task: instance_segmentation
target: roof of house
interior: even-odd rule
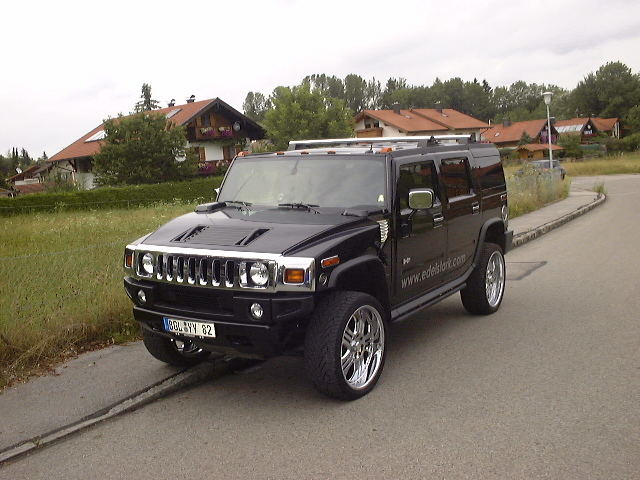
[[[367,116],[377,119],[389,125],[396,127],[401,130],[412,133],[427,131],[446,131],[447,127],[429,120],[422,116],[409,110],[400,110],[400,113],[397,113],[393,110],[364,110],[355,118],[358,120]]]
[[[372,117],[401,130],[411,133],[429,131],[444,131],[453,129],[476,128],[487,128],[489,125],[475,118],[453,109],[402,109],[399,114],[392,110],[364,110],[356,116],[356,121],[360,120],[366,116]]]
[[[43,192],[45,189],[45,184],[41,183],[34,183],[30,184],[20,185],[15,185],[14,188],[22,194],[26,194]]]
[[[487,141],[494,143],[499,143],[518,142],[525,132],[530,138],[537,138],[547,121],[546,119],[541,119],[539,120],[533,120],[517,122],[513,122],[508,126],[504,126],[502,123],[493,125],[492,127],[482,132],[482,138]]]
[[[549,144],[525,144],[517,147],[517,150],[526,150],[531,152],[538,151],[545,151],[549,149]],[[558,145],[552,144],[550,149],[554,151],[557,150],[564,150],[564,148]]]
[[[465,114],[454,109],[412,109],[411,111],[428,119],[443,125],[451,129],[480,128],[486,128],[490,126],[486,123],[469,115]]]
[[[213,104],[217,104],[234,114],[244,119],[251,128],[263,132],[265,131],[258,124],[218,98],[203,100],[185,104],[172,106],[150,111],[149,113],[165,114],[169,120],[176,125],[185,125],[204,110]],[[48,159],[48,162],[54,162],[65,160],[85,157],[89,157],[98,153],[103,142],[102,138],[99,134],[104,131],[103,123],[96,127],[65,148]]]
[[[39,165],[35,164],[28,167],[23,171],[22,172],[7,178],[7,181],[18,181],[22,180],[26,178],[31,174],[35,172],[39,167]]]
[[[557,129],[558,133],[578,133],[582,131],[588,123],[590,119],[589,117],[581,117],[579,118],[575,118],[564,120],[557,120],[554,124],[555,128]]]
[[[616,117],[612,118],[602,118],[594,117],[590,119],[592,120],[596,128],[600,131],[609,131],[613,130],[616,124],[620,120]]]

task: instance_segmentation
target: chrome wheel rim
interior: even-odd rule
[[[503,295],[505,282],[505,270],[504,259],[501,253],[495,250],[490,257],[487,265],[485,285],[486,283],[486,297],[488,302],[491,307],[496,307],[500,302]]]
[[[367,305],[360,307],[351,315],[343,331],[341,347],[341,367],[344,379],[351,388],[358,390],[365,388],[374,380],[381,366],[384,353],[385,339],[384,323],[380,314],[374,307]]]
[[[200,348],[192,342],[188,340],[183,341],[177,340],[172,340],[175,349],[182,355],[186,357],[197,355],[204,350]]]

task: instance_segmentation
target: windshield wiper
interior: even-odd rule
[[[229,205],[234,205],[247,206],[251,206],[252,204],[253,203],[243,201],[239,201],[236,200],[232,201],[225,201],[224,203],[228,204]]]
[[[313,212],[316,213],[320,213],[319,211],[314,208],[315,207],[319,207],[319,205],[302,203],[298,202],[299,203],[282,203],[277,205],[280,207],[303,208]]]

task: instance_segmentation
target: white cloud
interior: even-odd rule
[[[486,78],[493,86],[508,84],[518,79],[540,83],[554,83],[571,89],[584,75],[610,60],[622,60],[636,72],[640,71],[640,3],[633,1],[572,0],[527,2],[481,1],[439,2],[411,0],[402,2],[382,1],[354,2],[327,0],[323,2],[283,1],[206,2],[128,1],[92,2],[64,0],[35,2],[26,0],[2,5],[0,13],[5,21],[0,32],[3,72],[0,76],[0,152],[14,146],[25,147],[35,156],[45,149],[50,156],[95,126],[107,116],[129,111],[137,99],[142,82],[151,83],[154,97],[164,103],[173,97],[180,103],[193,93],[200,99],[218,96],[240,110],[247,91],[270,92],[275,86],[295,84],[306,74],[325,73],[343,76],[351,72],[385,81],[389,76],[406,77],[411,84],[430,84],[435,77]]]

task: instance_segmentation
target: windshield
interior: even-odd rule
[[[333,156],[325,155],[319,156],[301,155],[268,158],[262,157],[236,158],[227,174],[218,199],[220,201],[236,201],[259,205],[276,206],[286,203],[293,204],[299,203],[322,207],[335,207],[346,208],[361,206],[383,207],[385,203],[385,177],[384,158]]]

